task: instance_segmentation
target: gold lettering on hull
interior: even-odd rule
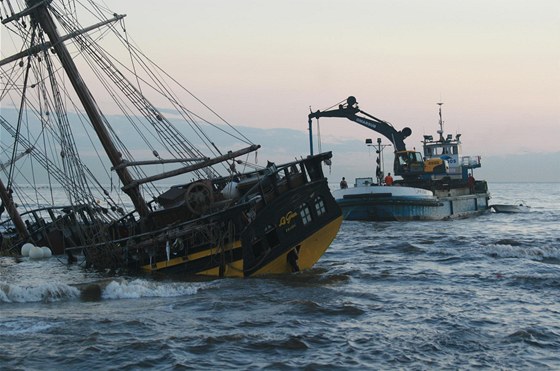
[[[293,220],[293,219],[297,217],[297,215],[295,212],[291,211],[289,211],[286,215],[281,217],[279,224],[279,227],[286,225],[290,225]]]

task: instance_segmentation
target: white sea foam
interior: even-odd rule
[[[38,321],[34,318],[22,318],[22,319],[3,321],[0,324],[0,331],[3,335],[8,336],[27,334],[32,334],[42,332],[47,330],[55,326],[53,323],[47,323],[40,320]]]
[[[105,299],[119,299],[130,298],[153,297],[172,297],[190,295],[196,294],[205,284],[199,283],[171,282],[164,283],[160,282],[149,281],[141,279],[136,279],[131,281],[125,280],[113,281],[106,286],[103,291],[102,296]]]
[[[539,246],[516,246],[499,244],[501,245],[489,245],[488,247],[490,254],[503,258],[524,258],[533,260],[552,259],[560,259],[560,247],[558,246],[543,245]]]
[[[77,288],[61,283],[47,283],[36,286],[22,286],[14,284],[9,284],[4,282],[0,282],[0,303],[8,303],[45,302],[49,302],[72,298],[79,298],[80,292]]]

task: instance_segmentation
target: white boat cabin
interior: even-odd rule
[[[455,138],[449,133],[445,138],[440,134],[440,140],[433,140],[433,135],[424,135],[423,145],[424,159],[425,162],[434,159],[440,159],[446,162],[446,174],[442,174],[442,175],[457,179],[467,179],[469,169],[477,168],[481,166],[480,156],[463,156],[462,151],[460,138],[461,134],[456,134]]]

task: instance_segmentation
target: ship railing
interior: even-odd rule
[[[460,167],[449,167],[447,170],[447,174],[452,175],[457,175],[462,174],[462,171]]]
[[[462,166],[469,168],[480,167],[481,165],[481,156],[463,156],[462,159]]]

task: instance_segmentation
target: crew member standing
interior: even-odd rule
[[[473,194],[475,193],[475,179],[473,175],[472,176],[472,172],[471,175],[470,173],[467,179],[467,182],[469,187],[470,193]]]
[[[348,188],[347,181],[346,183],[345,177],[343,177],[340,183],[340,187],[341,189],[345,189]]]
[[[387,173],[389,174],[385,177],[385,184],[388,186],[392,186],[393,184],[393,179],[391,175],[391,173]]]

